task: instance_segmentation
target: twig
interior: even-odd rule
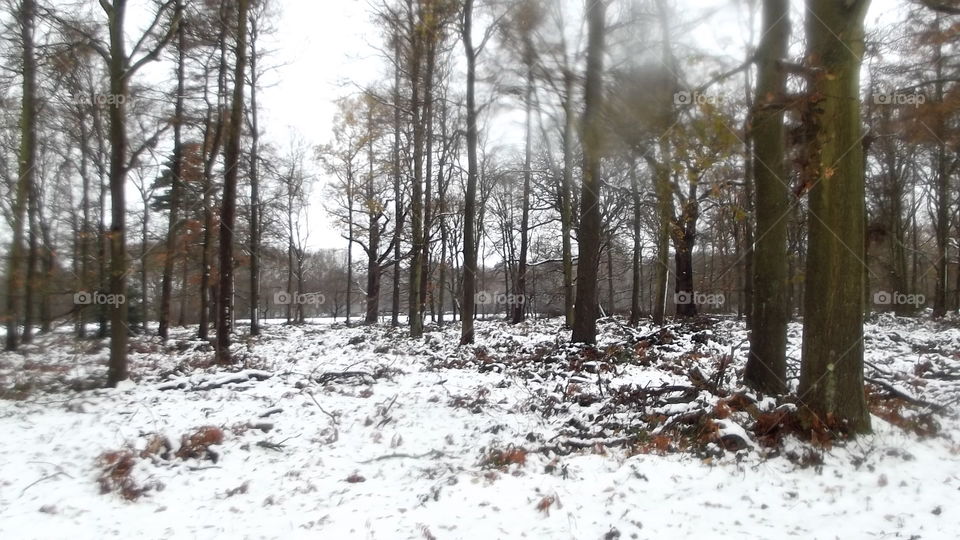
[[[328,412],[322,407],[311,392],[307,391],[306,393],[320,410],[322,412],[330,418],[333,431],[333,436],[325,444],[331,444],[339,440],[339,432],[337,427],[339,423],[335,415]]]
[[[52,479],[61,475],[65,475],[69,478],[73,479],[73,477],[67,473],[63,471],[57,471],[57,472],[46,475],[26,486],[21,492],[18,498],[23,496],[27,490],[36,485],[44,481]]]

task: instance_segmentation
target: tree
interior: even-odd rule
[[[475,95],[477,51],[473,43],[473,0],[464,0],[462,24],[462,38],[466,59],[466,119],[467,173],[467,182],[464,201],[463,249],[464,253],[462,298],[461,303],[461,318],[462,322],[460,344],[464,345],[473,343],[477,269],[476,233],[478,158],[477,154],[478,144],[477,112]]]
[[[870,431],[870,418],[865,401],[863,375],[864,257],[864,169],[860,118],[859,77],[864,45],[864,18],[870,1],[808,0],[806,29],[811,73],[809,90],[812,110],[808,115],[815,130],[810,188],[809,224],[802,360],[799,389],[804,422],[810,425],[840,423],[853,432]]]
[[[6,334],[5,349],[10,350],[17,350],[21,311],[20,296],[14,292],[22,288],[25,282],[22,268],[24,231],[25,227],[24,216],[30,194],[33,189],[37,150],[36,133],[37,129],[36,122],[37,105],[36,100],[36,60],[34,50],[34,39],[36,8],[34,0],[21,0],[17,16],[20,29],[22,60],[22,73],[23,77],[20,124],[21,128],[16,184],[13,205],[13,232],[7,277]]]
[[[512,13],[512,17],[503,26],[507,33],[507,44],[515,44],[524,72],[523,102],[525,111],[525,132],[520,234],[520,246],[514,285],[514,297],[519,300],[512,305],[511,322],[516,325],[526,318],[527,301],[525,301],[530,237],[530,226],[533,138],[533,123],[535,80],[535,70],[537,66],[537,53],[535,49],[533,35],[543,19],[542,8],[538,0],[523,0]]]
[[[752,330],[750,336],[750,352],[744,374],[744,383],[757,390],[771,394],[783,394],[786,390],[786,350],[789,309],[787,293],[787,215],[790,204],[790,195],[785,173],[784,108],[786,77],[783,62],[787,52],[790,30],[788,1],[784,0],[765,0],[763,6],[763,37],[757,50],[758,80],[751,122],[751,139],[754,145],[753,168],[754,179],[757,237],[754,247],[752,286]]]
[[[229,133],[225,148],[225,168],[224,187],[221,209],[219,242],[220,242],[219,262],[220,274],[217,316],[217,337],[216,346],[218,363],[229,364],[233,362],[230,351],[231,337],[233,326],[233,278],[234,266],[233,251],[237,182],[240,160],[240,143],[244,114],[244,93],[247,56],[247,32],[249,5],[249,0],[238,0],[237,32],[235,52],[234,85],[232,98]]]
[[[100,4],[108,19],[109,37],[109,50],[99,45],[93,45],[108,63],[112,104],[109,109],[110,127],[109,131],[110,159],[109,187],[111,204],[110,249],[110,293],[115,298],[126,298],[128,267],[126,240],[126,203],[125,188],[128,165],[125,103],[129,95],[129,82],[132,75],[149,62],[155,60],[162,50],[175,34],[179,20],[176,15],[172,18],[167,31],[148,51],[137,58],[146,44],[147,38],[160,23],[173,4],[173,0],[169,0],[160,6],[143,37],[137,41],[129,56],[126,51],[126,37],[124,27],[127,4],[126,0],[102,0]],[[110,311],[110,355],[107,384],[112,387],[128,377],[127,353],[128,335],[129,330],[127,326],[128,304],[123,301],[114,304]]]
[[[602,0],[587,0],[588,43],[583,121],[583,170],[584,174],[581,192],[581,207],[578,240],[579,259],[577,271],[577,288],[572,341],[591,344],[596,342],[596,321],[599,315],[598,296],[598,278],[602,227],[600,211],[602,140],[603,135],[599,115],[603,90],[604,25],[606,2]]]
[[[177,81],[173,122],[174,134],[171,170],[171,185],[169,207],[169,214],[162,279],[158,335],[165,341],[168,335],[172,289],[172,279],[176,241],[180,226],[180,211],[182,187],[181,175],[183,156],[182,135],[184,118],[185,66],[186,50],[185,25],[179,25],[177,32],[176,51],[177,55],[176,68],[176,77]],[[182,19],[183,11],[183,0],[177,0],[175,9],[178,17]]]

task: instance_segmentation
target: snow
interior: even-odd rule
[[[534,321],[515,327],[492,321],[477,322],[477,346],[457,348],[458,326],[430,330],[422,341],[410,340],[403,329],[352,327],[326,321],[300,326],[268,324],[260,338],[239,337],[236,350],[242,364],[233,370],[207,366],[213,351],[178,328],[167,346],[149,337],[136,337],[130,358],[134,381],[112,390],[91,388],[104,378],[107,353],[101,342],[75,343],[65,331],[43,337],[23,351],[0,356],[0,538],[198,537],[295,538],[674,538],[698,535],[767,538],[903,537],[954,538],[960,522],[955,503],[960,485],[960,429],[955,414],[960,368],[960,330],[919,320],[879,317],[866,326],[867,377],[882,375],[908,394],[948,407],[937,436],[921,437],[874,417],[874,432],[853,441],[815,450],[823,463],[804,467],[786,455],[812,451],[809,444],[790,438],[777,453],[762,449],[738,413],[717,422],[720,434],[741,437],[747,448],[729,452],[710,442],[711,457],[689,452],[632,452],[617,446],[599,449],[571,432],[571,423],[587,425],[605,442],[623,436],[616,428],[593,426],[597,418],[626,423],[638,418],[629,408],[606,409],[610,389],[626,384],[643,390],[688,383],[686,368],[695,364],[708,379],[716,375],[717,359],[734,352],[727,378],[735,380],[745,360],[745,329],[732,319],[650,348],[646,361],[620,361],[614,353],[588,361],[576,373],[552,355],[568,336],[558,320]],[[154,457],[137,459],[131,477],[140,485],[160,485],[133,502],[100,490],[98,456],[128,447],[140,454],[154,433],[167,437],[175,454],[183,437],[203,426],[219,426],[226,433],[216,461]],[[607,321],[598,348],[614,347],[630,332],[645,336],[659,329],[648,324],[634,332]],[[673,403],[646,412],[672,414],[715,405],[717,398],[702,390],[692,401]],[[483,464],[493,450],[528,449],[523,459],[496,467]],[[533,451],[563,440],[588,443],[568,455]],[[800,326],[790,325],[791,370],[798,368]],[[602,400],[578,403],[575,396],[602,393]],[[777,403],[767,397],[756,406],[771,411]],[[355,371],[368,376],[324,376]]]

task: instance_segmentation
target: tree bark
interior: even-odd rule
[[[807,260],[803,347],[799,394],[804,421],[807,425],[842,423],[853,432],[870,431],[870,417],[864,397],[863,363],[864,197],[864,174],[861,141],[859,78],[864,45],[863,21],[870,1],[838,2],[834,0],[808,0],[807,37],[809,58],[815,71],[811,83],[811,95],[818,100],[811,115],[816,129],[814,148],[815,183],[809,191],[810,207],[808,256]]]
[[[411,337],[418,338],[422,336],[423,324],[421,313],[421,301],[420,288],[422,276],[424,213],[423,196],[424,138],[424,116],[423,93],[425,89],[422,73],[424,49],[423,32],[420,27],[424,22],[422,8],[418,8],[418,12],[410,14],[410,33],[413,44],[409,60],[409,75],[411,87],[411,109],[413,140],[413,172],[411,190],[411,254],[408,290],[408,321]]]
[[[468,161],[467,182],[464,203],[464,216],[463,249],[464,255],[461,312],[461,345],[472,344],[474,340],[474,327],[477,261],[477,256],[475,236],[476,230],[476,205],[478,174],[478,135],[475,93],[476,67],[476,52],[473,45],[472,30],[473,0],[464,0],[463,13],[462,38],[466,59],[466,138]]]
[[[575,311],[572,341],[593,345],[596,341],[598,310],[598,276],[602,227],[600,209],[602,139],[603,135],[600,116],[602,104],[605,7],[606,0],[593,0],[588,3],[587,12],[588,40],[583,122],[583,180],[581,194],[580,224],[578,237],[579,255]]]
[[[34,50],[34,36],[36,9],[35,0],[22,0],[18,14],[21,37],[23,82],[20,123],[21,134],[16,184],[13,205],[13,231],[7,277],[6,334],[5,350],[16,350],[19,344],[19,325],[21,321],[21,300],[19,291],[24,287],[24,275],[22,271],[24,224],[27,205],[34,181],[36,158],[36,60]]]
[[[237,180],[239,171],[240,143],[243,122],[245,74],[247,57],[247,18],[250,0],[238,0],[237,36],[236,41],[236,63],[234,71],[234,86],[232,98],[229,136],[225,148],[225,174],[219,234],[219,299],[217,311],[217,336],[216,347],[218,364],[233,364],[230,350],[233,327],[233,273],[234,269],[233,250]]]
[[[394,328],[399,326],[400,303],[401,242],[403,234],[403,210],[401,176],[401,158],[400,154],[401,134],[401,97],[400,93],[401,69],[401,46],[399,32],[394,37],[394,56],[393,121],[394,134],[392,151],[393,169],[395,218],[394,225],[394,259],[393,266],[391,308],[391,324]]]
[[[574,271],[572,247],[573,215],[572,201],[573,171],[574,165],[573,161],[575,129],[575,114],[573,104],[573,95],[575,78],[571,69],[566,69],[563,74],[564,80],[565,96],[563,102],[564,117],[563,138],[563,172],[560,188],[560,202],[564,305],[564,312],[566,327],[572,329],[574,321],[574,306],[575,302],[574,281]]]
[[[177,65],[176,69],[177,85],[173,123],[173,151],[171,169],[171,190],[169,215],[161,289],[158,336],[165,341],[168,337],[172,289],[172,279],[179,226],[179,215],[181,198],[183,149],[182,144],[182,127],[184,119],[185,65],[185,25],[180,25],[177,34]],[[178,15],[183,13],[183,0],[177,0],[176,8]]]
[[[524,35],[524,60],[527,68],[525,94],[525,137],[521,219],[520,232],[520,249],[514,293],[514,302],[512,306],[512,323],[517,324],[525,320],[527,307],[526,298],[527,266],[528,262],[530,206],[532,174],[533,111],[534,75],[534,53],[532,41],[529,35]]]
[[[633,241],[632,264],[631,297],[631,309],[629,323],[633,327],[639,323],[641,315],[642,269],[642,198],[635,159],[631,159],[630,167],[631,194],[633,206]]]
[[[126,281],[128,264],[125,239],[126,235],[125,219],[126,215],[126,202],[125,195],[127,139],[125,117],[125,101],[128,94],[127,61],[125,46],[124,24],[126,0],[114,0],[113,7],[109,10],[110,56],[110,89],[115,103],[109,109],[110,126],[109,133],[111,147],[109,184],[111,204],[110,251],[110,293],[116,299],[126,299],[127,287]],[[110,354],[107,385],[111,387],[128,378],[127,356],[128,334],[127,320],[128,304],[124,301],[110,306]]]
[[[214,238],[213,210],[211,206],[214,183],[213,178],[213,170],[222,142],[224,132],[226,111],[225,102],[227,91],[227,60],[226,56],[227,46],[226,24],[222,24],[218,36],[219,54],[216,121],[213,125],[209,109],[206,119],[204,142],[205,157],[204,164],[203,212],[204,220],[204,234],[201,257],[200,308],[198,338],[204,340],[208,339],[211,304],[214,300],[211,274]],[[222,21],[229,20],[227,9],[230,5],[224,2],[218,10]]]
[[[260,282],[261,234],[261,216],[259,162],[259,150],[260,144],[258,104],[257,95],[259,83],[257,41],[259,34],[258,20],[254,17],[250,21],[250,104],[251,126],[251,144],[249,160],[250,168],[249,172],[251,188],[250,197],[250,302],[250,336],[260,336],[259,304],[260,300]]]
[[[754,245],[752,312],[749,356],[744,375],[744,383],[755,390],[774,395],[786,392],[786,360],[787,326],[789,319],[787,236],[787,218],[790,202],[785,166],[784,109],[776,104],[783,99],[786,88],[786,74],[780,66],[787,53],[790,34],[789,5],[788,0],[765,0],[763,10],[764,32],[757,54],[759,67],[755,103],[751,123],[751,136],[755,146],[753,170],[756,199],[756,223],[760,235]]]

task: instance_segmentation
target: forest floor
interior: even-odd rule
[[[724,318],[631,329],[614,319],[603,319],[597,352],[571,347],[559,320],[536,320],[518,326],[478,321],[476,347],[457,347],[458,325],[429,329],[423,340],[410,340],[404,330],[325,323],[266,326],[261,337],[241,340],[234,350],[242,364],[232,369],[210,366],[211,348],[179,328],[165,345],[154,337],[137,337],[132,342],[131,381],[116,389],[101,389],[108,353],[104,340],[75,341],[66,330],[41,337],[18,353],[0,353],[0,537],[7,538],[415,538],[679,538],[700,535],[760,538],[954,538],[960,526],[960,419],[960,331],[955,324],[880,316],[867,323],[865,342],[873,433],[849,441],[825,429],[803,432],[793,420],[794,404],[756,397],[737,386],[748,344],[742,323]],[[792,324],[789,347],[791,383],[796,386],[801,328]]]

